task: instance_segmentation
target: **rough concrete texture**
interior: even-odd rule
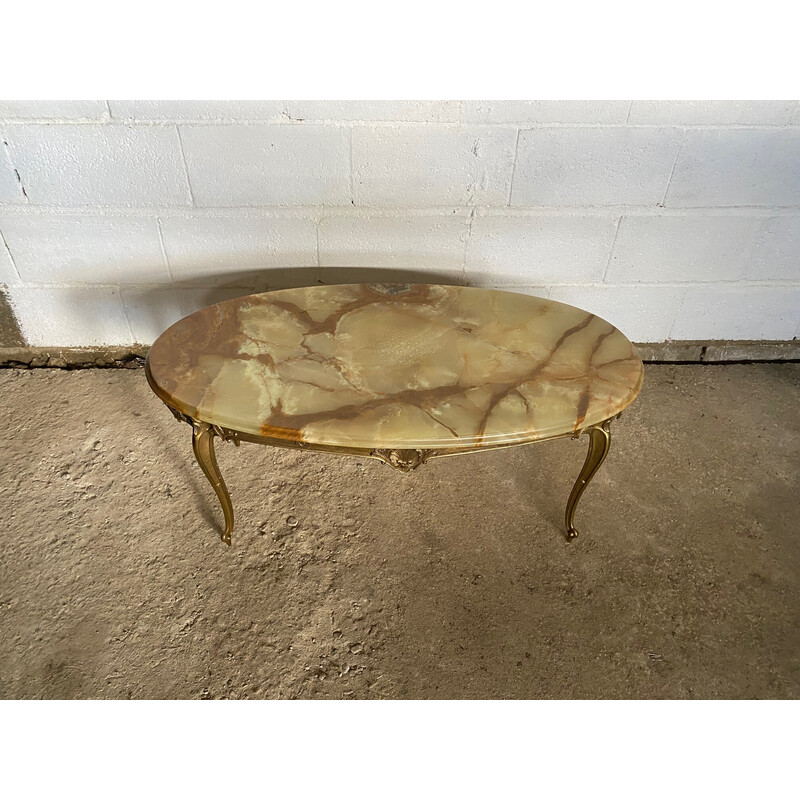
[[[586,441],[565,440],[435,461],[406,476],[377,462],[257,446],[222,444],[217,448],[238,516],[232,549],[219,541],[221,514],[214,495],[192,458],[189,433],[151,393],[141,370],[4,370],[0,374],[5,440],[0,459],[0,519],[5,541],[0,566],[0,698],[800,698],[800,496],[795,492],[800,455],[800,364],[712,366],[647,366],[643,394],[615,425],[611,453],[578,507],[579,540],[567,544],[560,531],[565,500],[585,454]]]

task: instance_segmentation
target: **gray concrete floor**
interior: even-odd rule
[[[800,364],[717,366],[648,366],[642,395],[614,426],[611,454],[578,507],[579,540],[566,544],[561,529],[564,503],[584,457],[586,441],[566,440],[435,461],[406,476],[376,462],[256,446],[220,444],[217,451],[238,514],[232,549],[217,538],[222,514],[191,453],[190,434],[150,392],[142,370],[0,371],[5,438],[0,456],[0,698],[800,698],[800,495],[796,492],[800,450]]]

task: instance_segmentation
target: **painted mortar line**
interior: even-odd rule
[[[179,125],[175,125],[174,127],[178,139],[179,147],[185,172],[191,205],[196,208],[196,204],[194,194],[191,183],[187,161],[181,133]]]
[[[16,264],[14,256],[9,247],[1,229],[0,232],[0,241],[8,254],[13,268],[17,278],[20,283],[24,282]]]
[[[105,126],[112,122],[121,122],[121,120],[115,119],[109,120],[106,116],[104,111],[102,116],[94,117],[80,117],[59,119],[51,118],[8,118],[0,119],[0,124],[18,127],[27,125],[44,126],[77,125],[92,125]]]
[[[752,236],[743,251],[739,254],[741,260],[739,265],[740,275],[738,282],[743,284],[748,282],[747,274],[749,265],[752,264],[753,257],[761,243],[768,239],[769,228],[772,222],[781,217],[766,216],[758,218],[758,224]]]
[[[154,118],[113,116],[109,101],[104,101],[106,107],[103,117],[68,117],[56,118],[40,117],[32,118],[10,117],[0,118],[0,125],[76,125],[107,124],[149,127],[188,125],[211,126],[325,126],[348,127],[409,127],[432,126],[444,128],[505,128],[509,129],[548,128],[684,128],[717,130],[738,129],[798,129],[791,121],[794,113],[800,105],[800,101],[795,101],[796,106],[787,121],[765,122],[694,122],[680,121],[653,123],[630,123],[633,100],[629,106],[624,119],[609,121],[585,121],[562,122],[551,120],[527,120],[523,118],[493,122],[484,120],[448,121],[434,119],[402,120],[304,118],[300,120],[285,117],[282,112],[276,116],[267,118],[237,117],[219,117],[215,119],[191,117],[174,117]]]
[[[514,156],[512,167],[512,172],[509,189],[508,198],[506,205],[510,207],[513,194],[513,188],[518,159],[518,152],[521,129],[518,128],[517,131],[515,143]]]
[[[605,284],[607,280],[607,276],[613,256],[619,231],[621,226],[622,216],[617,218],[614,235],[607,262],[602,279],[602,283]]]
[[[670,326],[666,339],[668,340],[672,340],[672,336],[674,329],[676,325],[685,302],[686,297],[688,293],[690,287],[686,286],[684,290],[679,304]]]
[[[477,212],[477,208],[473,207],[467,220],[467,234],[465,239],[463,265],[460,277],[463,283],[467,283],[467,264],[468,254],[471,242],[473,226],[474,220]]]
[[[612,122],[535,122],[527,120],[519,120],[507,122],[443,122],[435,120],[311,120],[259,119],[195,119],[188,117],[174,117],[147,120],[130,117],[112,117],[108,119],[104,117],[57,119],[42,118],[30,119],[0,118],[1,125],[117,125],[127,127],[154,128],[181,125],[216,127],[243,125],[248,127],[267,126],[298,126],[319,127],[382,128],[389,127],[404,128],[432,126],[443,128],[498,128],[507,129],[588,128],[641,128],[645,129],[670,128],[701,130],[797,130],[798,126],[789,122],[688,122],[636,123],[626,124],[624,120]]]
[[[203,126],[273,126],[390,127],[411,127],[434,126],[442,128],[500,128],[504,129],[555,128],[681,128],[718,130],[743,129],[773,130],[778,129],[797,129],[797,125],[790,122],[695,122],[629,123],[622,119],[614,121],[583,121],[571,122],[519,120],[493,122],[481,121],[456,122],[432,120],[374,120],[362,119],[340,120],[288,120],[284,118],[225,118],[209,119],[205,118],[177,117],[147,119],[131,117],[106,117],[105,112],[102,117],[48,118],[0,118],[0,124],[17,126],[28,125],[42,126],[65,125],[103,125],[110,124],[128,127],[158,127],[182,125]]]
[[[661,208],[665,206],[666,200],[677,163],[684,146],[687,136],[686,130],[684,130],[681,140],[677,149],[675,158],[669,174],[665,191],[660,204]]]
[[[160,245],[163,258],[170,284],[174,284],[174,279],[165,246],[162,227],[161,219],[157,217],[156,220]]]
[[[123,287],[119,285],[119,299],[123,314],[129,334],[129,341],[132,345],[135,341],[133,335],[132,328],[126,304],[123,295]]]
[[[316,248],[316,252],[317,268],[321,267],[320,250],[320,226],[325,217],[323,213],[315,222]]]
[[[355,206],[354,189],[353,157],[353,131],[351,127],[349,134],[349,186],[350,202],[352,206]]]
[[[466,214],[475,208],[485,215],[516,217],[535,216],[562,216],[567,217],[592,215],[603,216],[664,216],[679,217],[714,216],[793,217],[800,216],[800,205],[772,206],[743,205],[737,206],[709,206],[601,205],[525,206],[487,205],[389,206],[354,206],[344,204],[336,206],[324,206],[327,215],[337,214],[360,217],[448,216],[455,211]],[[309,218],[319,214],[322,205],[216,206],[195,206],[187,205],[165,206],[65,205],[0,203],[0,212],[8,216],[60,216],[69,217],[92,216],[115,218],[229,218]]]

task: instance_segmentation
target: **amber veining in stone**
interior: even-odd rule
[[[580,430],[615,416],[634,400],[643,382],[642,362],[629,340],[607,321],[572,306],[513,292],[435,285],[361,284],[289,289],[233,299],[201,310],[172,325],[154,344],[147,359],[151,380],[163,401],[195,419],[253,435],[350,448],[422,448],[442,450],[533,441]]]

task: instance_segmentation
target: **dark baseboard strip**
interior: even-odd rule
[[[149,347],[136,345],[132,346],[114,346],[94,348],[68,347],[0,347],[0,367],[11,368],[50,368],[73,369],[100,368],[137,368],[143,366]]]
[[[643,361],[651,363],[714,363],[800,361],[800,340],[789,341],[671,341],[659,343],[643,343],[636,346]]]
[[[777,362],[800,361],[800,340],[786,341],[677,341],[637,344],[637,348],[643,360],[648,363],[698,363]],[[143,366],[149,347],[142,345],[129,346],[89,347],[40,347],[22,346],[0,347],[0,368],[50,368],[73,369],[100,368],[139,368]]]

